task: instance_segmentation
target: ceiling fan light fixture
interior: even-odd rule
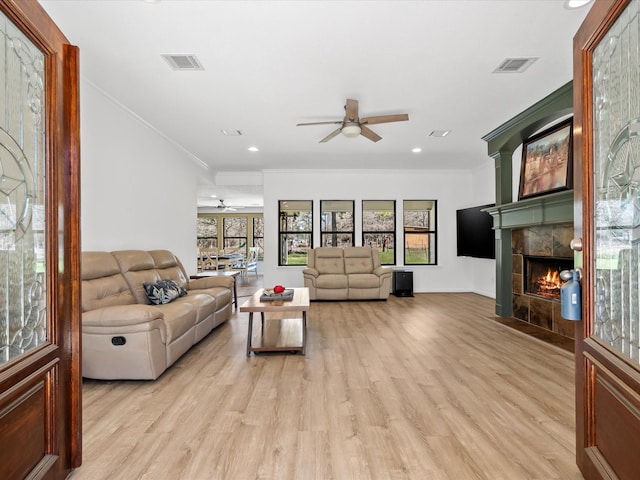
[[[341,129],[341,133],[346,137],[350,138],[357,137],[361,132],[361,128],[359,125],[355,124],[349,124],[347,125],[346,125]]]
[[[590,0],[566,0],[565,3],[565,8],[570,9],[574,9],[582,7],[586,5],[592,1]]]

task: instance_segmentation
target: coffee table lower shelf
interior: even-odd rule
[[[265,318],[265,313],[261,312],[261,324],[258,329],[254,329],[253,312],[249,312],[249,318],[246,356],[250,356],[252,352],[256,353],[265,352],[288,352],[295,353],[300,352],[304,355],[306,351],[306,312],[302,312],[302,318],[281,318],[281,315],[271,314]]]

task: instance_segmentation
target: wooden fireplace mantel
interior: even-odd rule
[[[510,229],[541,225],[547,225],[561,223],[569,223],[573,222],[573,190],[568,190],[538,197],[530,198],[506,204],[493,206],[484,210],[493,216],[494,229]]]

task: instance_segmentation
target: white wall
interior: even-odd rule
[[[438,201],[438,266],[411,266],[406,268],[413,270],[414,292],[448,292],[471,291],[475,289],[473,276],[468,269],[475,268],[468,259],[456,257],[456,209],[474,205],[472,185],[476,183],[469,171],[429,171],[425,170],[407,171],[382,170],[378,171],[343,171],[339,172],[323,170],[307,171],[287,171],[265,170],[264,175],[265,259],[264,264],[264,285],[269,286],[279,283],[289,286],[303,286],[302,267],[278,267],[278,200],[313,200],[315,216],[314,235],[314,245],[319,245],[319,200],[356,200],[356,244],[361,244],[361,200],[396,200],[398,238],[395,243],[402,246],[402,199],[434,199]],[[402,267],[402,257],[398,252],[397,267]]]
[[[472,180],[472,205],[468,205],[469,207],[495,203],[496,196],[495,191],[495,167],[493,159],[487,157],[486,161],[482,162],[480,166],[475,169],[471,172]],[[496,261],[492,259],[466,258],[467,270],[471,276],[472,282],[472,291],[493,298],[496,296]]]
[[[196,232],[197,200],[196,191],[197,175],[203,175],[203,169],[177,147],[98,90],[89,82],[81,81],[81,230],[83,250],[168,249],[175,253],[183,262],[189,273],[196,271]]]

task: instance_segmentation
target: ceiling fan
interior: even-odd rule
[[[362,135],[375,143],[383,138],[378,135],[366,126],[369,125],[409,120],[408,114],[398,114],[374,116],[370,117],[359,118],[358,107],[358,100],[347,99],[344,107],[345,111],[345,115],[342,121],[313,122],[309,123],[298,123],[297,126],[319,125],[330,124],[337,124],[341,126],[325,137],[318,143],[324,143],[335,137],[340,133],[347,137],[355,137]]]
[[[223,212],[232,211],[236,211],[237,208],[242,208],[240,207],[236,207],[236,208],[228,206],[225,204],[223,199],[219,199],[219,204],[214,208],[216,208],[223,211]]]

